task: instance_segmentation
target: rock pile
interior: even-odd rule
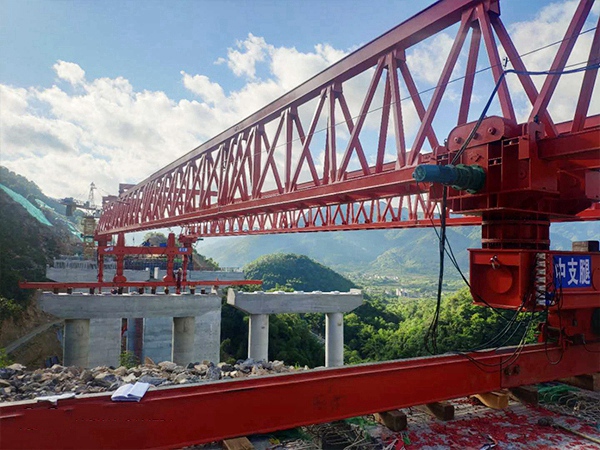
[[[298,368],[287,366],[282,361],[256,361],[249,359],[235,364],[220,363],[216,365],[211,362],[191,363],[184,367],[169,361],[161,362],[157,364],[151,363],[129,368],[121,366],[117,368],[103,366],[87,369],[55,365],[50,368],[27,371],[25,366],[16,364],[0,369],[0,402],[16,401],[36,398],[36,397],[69,393],[82,394],[114,391],[123,384],[139,381],[149,383],[154,386],[179,385],[212,381],[291,372],[308,369],[308,367]]]

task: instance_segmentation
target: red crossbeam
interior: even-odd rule
[[[50,291],[57,289],[65,289],[70,288],[74,289],[101,288],[129,288],[158,287],[171,287],[176,285],[175,280],[169,281],[147,281],[113,282],[19,282],[19,287],[23,289],[40,289]],[[252,285],[262,285],[262,280],[217,280],[180,281],[180,286],[185,287],[206,286],[229,286]]]
[[[257,433],[263,433],[432,402],[575,375],[600,371],[600,359],[594,356],[600,349],[600,342],[586,346],[572,346],[564,350],[551,346],[537,345],[524,347],[515,362],[514,349],[507,348],[492,352],[470,353],[476,364],[460,354],[304,372],[149,391],[140,403],[113,403],[108,395],[90,396],[78,399],[60,400],[55,407],[46,402],[38,403],[29,402],[0,405],[0,445],[4,448],[37,449],[138,448],[175,448]]]

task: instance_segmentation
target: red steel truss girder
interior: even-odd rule
[[[561,43],[554,60],[549,71],[558,72],[564,70],[567,61],[577,41],[577,37],[581,30],[592,7],[594,0],[581,0],[565,34],[565,38]],[[545,111],[552,98],[553,93],[560,80],[559,76],[547,76],[540,93],[535,102],[529,117],[529,121],[533,121],[535,117],[539,115],[540,111]],[[594,46],[592,46],[590,57],[591,60],[594,50]],[[584,96],[582,91],[580,98]]]
[[[61,400],[56,407],[46,403],[25,402],[0,405],[0,443],[3,448],[37,449],[134,448],[175,448],[251,434],[268,432],[423,404],[570,376],[600,371],[600,359],[589,355],[600,350],[600,343],[567,347],[564,351],[553,346],[536,345],[524,347],[516,360],[512,356],[514,349],[507,348],[492,352],[471,353],[478,366],[461,355],[448,355],[295,373],[149,391],[140,403],[113,403],[107,395]]]
[[[586,169],[596,169],[600,168],[600,125],[580,132],[575,132],[564,135],[560,135],[553,139],[549,139],[541,140],[538,144],[538,155],[541,159],[548,160],[567,160],[565,165],[572,163]]]
[[[384,222],[376,223],[354,223],[335,225],[314,225],[294,227],[292,223],[286,228],[261,227],[251,228],[245,226],[245,220],[241,225],[237,219],[223,219],[185,227],[183,233],[185,235],[212,237],[225,236],[235,236],[265,234],[280,234],[293,233],[318,232],[351,231],[408,228],[418,228],[439,227],[441,222],[437,219],[419,219],[412,221]],[[477,216],[467,216],[463,217],[449,218],[445,221],[448,226],[470,226],[481,225],[481,218]],[[590,208],[577,216],[578,220],[585,221],[593,221],[600,220],[600,209]],[[572,218],[568,218],[569,223],[574,220]],[[558,217],[557,222],[562,221]]]
[[[368,44],[256,113],[202,145],[124,193],[119,200],[106,205],[98,229],[99,235],[171,226],[210,222],[325,205],[343,204],[351,200],[379,199],[417,194],[427,203],[421,189],[413,184],[410,175],[415,164],[427,161],[441,149],[432,125],[445,94],[447,84],[469,33],[471,37],[462,96],[457,116],[459,125],[466,121],[481,41],[489,59],[494,80],[500,80],[502,66],[494,35],[494,31],[516,70],[526,69],[499,17],[499,8],[496,0],[463,0],[439,2]],[[424,106],[406,60],[406,49],[459,21],[460,26],[429,105]],[[519,73],[518,78],[537,116],[544,124],[549,137],[557,136],[559,131],[546,109],[560,76],[548,76],[539,95],[529,75]],[[563,69],[591,7],[591,0],[581,0],[552,65],[555,70]],[[364,150],[364,126],[377,89],[383,84],[383,101],[376,154],[373,162],[369,162]],[[408,155],[400,92],[400,79],[404,83],[421,122]],[[371,78],[356,120],[352,116],[343,89],[343,83],[361,74]],[[565,132],[584,129],[596,71],[589,71],[584,77],[573,122]],[[514,120],[515,115],[507,83],[503,80],[497,95],[504,117]],[[391,128],[395,137],[396,157],[394,162],[384,164],[387,136]],[[341,109],[344,121],[341,125],[349,135],[348,143],[337,144],[336,108]],[[319,121],[326,122],[324,150],[313,143]],[[298,109],[312,100],[317,102],[311,120],[304,119]],[[590,50],[589,62],[596,61],[599,48],[595,43]],[[426,138],[434,153],[422,154]],[[361,167],[357,170],[350,171],[350,161]],[[418,226],[416,216],[409,220],[412,226]],[[276,131],[267,132],[268,125]],[[322,155],[322,167],[317,164]]]
[[[361,221],[362,216],[356,215],[348,220],[340,220],[340,223],[336,223],[334,214],[329,214],[324,217],[328,221],[319,222],[317,214],[312,214],[313,221],[308,221],[304,210],[266,213],[238,218],[219,219],[186,226],[182,234],[194,236],[232,236],[254,234],[290,233],[309,232],[336,231],[370,230],[397,228],[413,228],[436,227],[440,226],[439,218],[413,218],[406,220],[396,217],[382,217],[380,221]],[[481,218],[477,216],[465,216],[447,218],[447,223],[452,226],[481,225]]]

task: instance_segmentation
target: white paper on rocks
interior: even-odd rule
[[[149,383],[139,382],[134,383],[136,384],[125,384],[120,387],[113,393],[111,397],[112,401],[122,401],[128,402],[134,401],[139,402],[147,391],[150,385]]]
[[[57,395],[43,396],[37,397],[34,399],[38,402],[46,401],[56,406],[59,399],[60,400],[74,398],[76,394],[74,393],[62,393],[64,394]]]

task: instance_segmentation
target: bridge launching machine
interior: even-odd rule
[[[105,204],[96,234],[101,250],[108,247],[112,235],[169,226],[183,226],[183,241],[190,243],[200,236],[212,236],[436,226],[440,231],[440,257],[446,253],[445,227],[459,225],[481,225],[483,248],[470,250],[470,288],[476,304],[522,312],[547,311],[538,344],[471,352],[151,391],[140,404],[116,404],[104,396],[61,401],[55,408],[43,404],[7,405],[0,407],[0,423],[3,446],[26,448],[170,448],[311,424],[600,371],[600,252],[592,241],[570,251],[550,251],[549,224],[558,221],[597,220],[600,216],[600,116],[590,112],[600,61],[600,30],[589,0],[580,0],[562,38],[553,44],[548,71],[529,71],[501,20],[498,0],[441,0],[386,33]],[[415,48],[449,28],[456,35],[435,85],[427,92],[419,91],[415,78]],[[568,118],[561,109],[554,121],[550,106],[560,81],[569,80]],[[474,85],[484,74],[491,80],[476,92],[490,97],[484,108],[473,111]],[[527,114],[515,112],[514,99],[528,102]],[[452,119],[457,125],[439,139],[435,129],[444,129]],[[465,75],[451,78],[462,67]]]

